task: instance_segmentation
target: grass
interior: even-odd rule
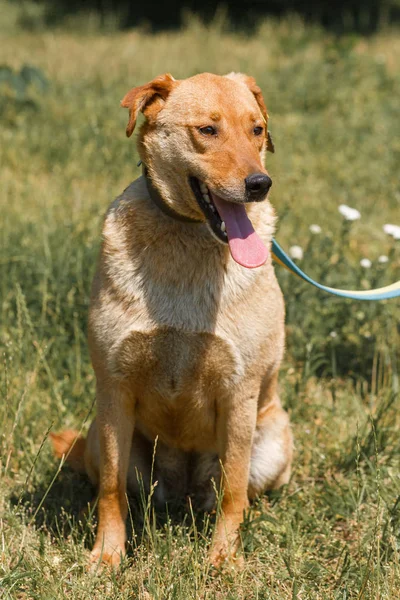
[[[274,182],[273,201],[281,221],[277,238],[286,248],[296,243],[304,248],[302,267],[329,285],[358,288],[380,285],[399,279],[400,246],[382,231],[383,223],[398,223],[400,136],[398,101],[400,90],[400,42],[396,30],[367,39],[352,36],[336,39],[295,19],[263,22],[252,37],[230,33],[218,22],[207,28],[192,18],[183,30],[153,35],[143,30],[105,33],[94,30],[21,30],[15,22],[16,5],[0,4],[5,19],[1,28],[0,61],[18,74],[24,63],[38,68],[50,83],[47,90],[32,82],[23,92],[11,84],[0,84],[0,185],[1,190],[0,267],[0,424],[0,597],[24,599],[92,598],[189,599],[397,599],[400,582],[399,371],[399,310],[397,301],[374,304],[337,300],[313,289],[277,268],[287,303],[288,348],[281,379],[282,397],[292,417],[296,446],[293,477],[287,488],[255,502],[243,527],[244,567],[212,576],[205,560],[214,518],[179,509],[160,516],[138,503],[132,502],[130,552],[120,574],[91,577],[85,571],[87,552],[94,538],[95,514],[84,510],[93,495],[88,482],[54,461],[46,438],[49,430],[83,426],[94,400],[94,383],[86,343],[88,294],[99,245],[101,221],[108,204],[138,173],[134,143],[125,139],[126,111],[119,109],[119,101],[128,89],[168,70],[178,79],[205,70],[221,73],[237,70],[253,74],[265,92],[276,150],[267,163]],[[358,209],[362,218],[354,223],[344,222],[337,209],[342,202]],[[309,224],[320,224],[321,234],[310,234]],[[373,263],[368,270],[358,264],[367,256]],[[388,255],[388,263],[379,263],[378,256]]]

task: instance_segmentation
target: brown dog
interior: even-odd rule
[[[92,291],[89,330],[91,356],[97,380],[97,416],[90,429],[86,442],[79,440],[69,455],[77,468],[84,468],[93,482],[99,485],[99,524],[91,559],[117,565],[125,553],[126,488],[137,489],[137,471],[141,472],[145,487],[149,490],[153,445],[157,438],[155,457],[156,498],[160,501],[189,493],[200,496],[204,508],[210,508],[215,498],[211,477],[223,488],[222,510],[211,551],[214,566],[237,551],[239,526],[250,498],[289,481],[292,452],[292,438],[287,414],[281,407],[277,389],[278,372],[284,349],[284,305],[268,252],[276,218],[266,197],[271,183],[263,164],[266,149],[274,149],[266,128],[268,116],[262,95],[253,78],[238,73],[221,76],[204,73],[179,82],[167,74],[127,93],[121,104],[129,109],[128,137],[132,134],[139,111],[147,118],[140,131],[138,147],[146,174],[133,182],[111,206],[105,218],[101,256]],[[69,450],[76,434],[67,432],[52,437],[58,456]]]

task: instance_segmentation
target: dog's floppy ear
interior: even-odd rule
[[[168,73],[157,77],[147,84],[133,88],[125,95],[121,102],[121,106],[129,109],[129,121],[126,130],[127,137],[131,136],[135,128],[138,113],[143,112],[147,119],[155,118],[158,113],[162,108],[168,95],[178,82]]]
[[[275,148],[274,143],[272,139],[270,131],[268,129],[267,134],[267,145],[266,147],[268,152],[274,153],[275,152]]]
[[[261,89],[257,84],[254,78],[245,74],[232,72],[227,75],[227,77],[234,80],[245,84],[253,94],[256,100],[259,107],[265,123],[267,128],[268,124],[268,120],[269,116],[267,110],[262,93]],[[267,144],[266,146],[267,150],[273,153],[275,152],[275,148],[270,133],[267,129]]]

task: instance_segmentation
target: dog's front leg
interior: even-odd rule
[[[249,475],[252,442],[256,424],[257,408],[257,395],[251,387],[246,389],[241,389],[234,398],[227,399],[221,402],[217,423],[217,430],[219,454],[222,465],[222,513],[218,522],[210,554],[211,563],[217,567],[227,558],[234,557],[239,545],[239,527],[243,519],[243,514],[249,505],[247,492]]]
[[[91,554],[91,562],[94,566],[101,562],[114,566],[118,565],[125,554],[127,505],[126,496],[127,473],[129,464],[130,452],[134,427],[134,402],[121,386],[116,384],[112,389],[98,384],[97,393],[98,416],[97,418],[100,448],[99,498],[98,505],[98,528],[95,544]]]

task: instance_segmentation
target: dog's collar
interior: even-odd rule
[[[142,162],[142,174],[146,182],[148,192],[151,199],[154,203],[164,214],[173,219],[177,221],[188,223],[203,223],[200,219],[191,218],[180,214],[170,207],[164,200],[154,185],[149,174],[146,166]]]

